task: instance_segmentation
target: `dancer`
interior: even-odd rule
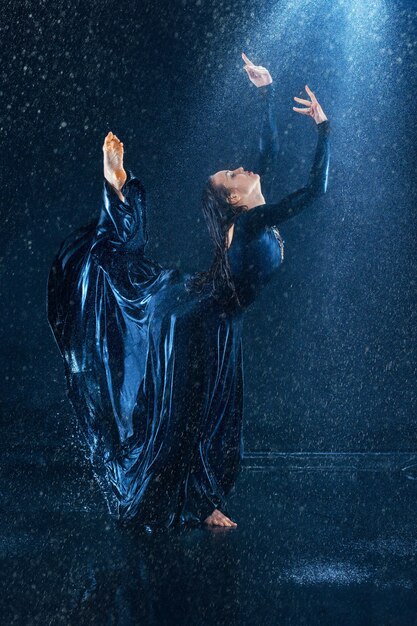
[[[252,170],[221,170],[209,177],[202,194],[202,208],[214,248],[213,263],[207,271],[190,274],[162,266],[145,255],[148,239],[145,190],[139,179],[123,165],[124,144],[110,131],[103,144],[104,165],[103,204],[99,218],[69,236],[63,243],[52,265],[48,281],[48,319],[64,361],[68,392],[80,426],[92,466],[110,510],[121,522],[149,528],[187,523],[235,527],[227,508],[227,499],[236,482],[243,454],[242,428],[243,396],[242,324],[244,312],[280,266],[283,258],[283,241],[276,226],[299,213],[326,191],[329,162],[329,122],[313,92],[306,86],[309,99],[294,98],[305,107],[293,110],[313,118],[318,132],[315,155],[307,184],[277,203],[267,203],[261,183],[276,172],[278,136],[273,107],[273,81],[267,69],[254,64],[242,53],[246,73],[262,98],[264,105],[258,165]]]

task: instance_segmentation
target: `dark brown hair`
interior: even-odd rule
[[[208,270],[194,273],[186,282],[186,288],[190,291],[201,292],[205,285],[211,284],[211,294],[216,298],[221,298],[231,304],[241,305],[233,280],[227,256],[227,232],[239,214],[248,208],[246,205],[233,206],[228,200],[230,191],[223,185],[214,186],[210,176],[203,189],[201,197],[201,207],[208,229],[210,238],[214,247],[214,257],[211,265]]]

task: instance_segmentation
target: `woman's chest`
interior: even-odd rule
[[[272,228],[264,228],[254,236],[249,237],[236,228],[234,234],[232,244],[228,251],[229,262],[233,275],[237,278],[245,277],[249,279],[257,278],[262,282],[267,279],[280,265],[283,259],[283,244],[281,239]]]

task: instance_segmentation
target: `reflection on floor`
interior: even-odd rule
[[[283,625],[417,625],[417,474],[414,455],[248,455],[229,508],[238,525],[237,529],[176,529],[147,536],[121,530],[108,516],[86,465],[71,458],[71,444],[67,441],[61,448],[20,440],[11,447],[3,445],[1,483],[3,518],[1,528],[2,624],[152,625]]]

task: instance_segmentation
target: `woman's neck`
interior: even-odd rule
[[[261,205],[266,204],[264,196],[260,193],[253,196],[245,203],[248,208],[247,210],[249,210],[253,208]]]

